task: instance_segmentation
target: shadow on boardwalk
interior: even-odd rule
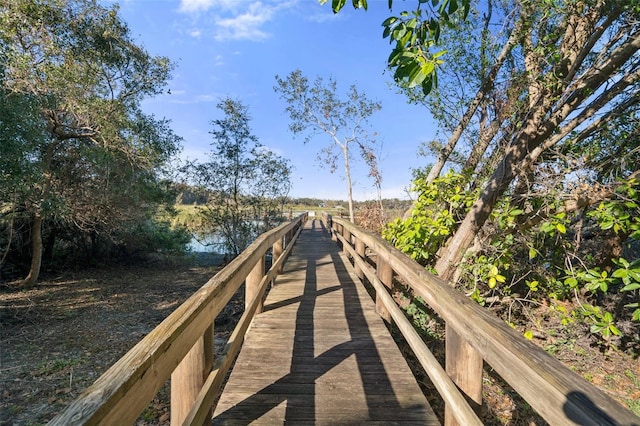
[[[384,324],[375,312],[374,304],[354,273],[351,266],[327,233],[319,219],[308,222],[285,267],[284,273],[270,292],[263,313],[256,318],[216,410],[213,424],[266,423],[285,422],[331,424],[383,423],[388,424],[437,424],[437,420]]]

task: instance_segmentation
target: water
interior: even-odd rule
[[[223,239],[217,235],[199,236],[194,235],[189,243],[187,243],[187,248],[190,252],[199,253],[206,253],[225,254]]]

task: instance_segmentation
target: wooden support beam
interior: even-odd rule
[[[253,300],[259,292],[260,283],[264,275],[265,271],[265,258],[266,257],[262,256],[248,275],[246,279],[245,296],[245,309],[251,304]],[[258,305],[257,312],[258,313],[262,312],[263,305],[261,301]]]
[[[171,375],[171,426],[177,426],[181,425],[189,413],[213,365],[213,324],[196,343],[178,365]]]
[[[284,250],[284,245],[283,238],[281,238],[275,242],[273,246],[272,251],[273,255],[272,260],[275,263],[282,254]],[[281,264],[278,268],[278,273],[282,273],[282,266]]]
[[[479,416],[482,406],[482,389],[483,359],[480,353],[463,338],[451,327],[447,324],[445,333],[446,333],[445,355],[446,359],[446,371],[453,381],[463,393],[466,397],[469,404]],[[456,426],[461,424],[455,418],[452,407],[445,405],[445,426]]]
[[[364,260],[366,260],[366,247],[363,241],[357,238],[355,238],[355,250],[358,255],[358,256]],[[357,262],[354,266],[356,276],[362,280],[364,278],[364,274],[362,270],[358,265]]]
[[[351,245],[352,237],[352,235],[350,231],[345,227],[343,227],[342,230],[342,237],[343,235],[345,242],[346,240],[346,245]],[[347,257],[351,257],[350,256],[349,250],[344,246],[342,247],[343,251]]]
[[[391,290],[393,283],[393,270],[390,264],[379,258],[377,258],[376,273],[377,276],[387,289]],[[392,319],[390,314],[384,303],[382,298],[378,291],[376,291],[376,310],[379,315],[386,321],[390,323]]]

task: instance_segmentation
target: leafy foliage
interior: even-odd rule
[[[247,107],[237,100],[226,98],[217,103],[218,108],[225,116],[212,121],[213,150],[209,162],[192,165],[191,171],[196,181],[208,199],[206,206],[203,211],[203,222],[201,233],[219,235],[227,252],[236,255],[243,251],[260,233],[272,227],[282,219],[282,207],[290,188],[291,167],[289,161],[264,148],[252,133],[249,124],[251,118]]]
[[[444,27],[453,26],[458,15],[464,20],[468,15],[471,4],[470,0],[419,0],[415,10],[402,12],[398,15],[389,17],[383,21],[383,38],[388,38],[393,48],[387,60],[389,68],[394,71],[394,79],[400,85],[408,88],[421,87],[425,94],[429,94],[433,87],[437,85],[437,69],[443,62],[442,58],[447,51],[438,49],[440,35]],[[337,14],[346,4],[346,0],[332,0],[332,10]],[[353,7],[367,9],[368,5],[366,0],[352,0]],[[388,7],[392,10],[393,0],[388,0]],[[329,0],[320,0],[321,5]]]
[[[395,246],[415,260],[423,264],[428,264],[432,261],[440,246],[444,244],[455,229],[455,225],[460,219],[460,214],[466,212],[475,198],[475,192],[465,192],[468,187],[468,178],[463,175],[450,172],[430,183],[426,183],[424,176],[418,177],[413,183],[413,190],[419,193],[419,197],[408,218],[404,219],[397,219],[386,227],[383,231],[382,236],[392,242]]]
[[[95,247],[100,240],[120,241],[123,234],[155,219],[158,209],[172,197],[163,179],[168,162],[178,152],[181,139],[172,132],[167,121],[142,113],[140,103],[145,97],[161,94],[173,67],[167,58],[152,56],[135,43],[126,24],[119,17],[117,7],[105,8],[93,0],[15,0],[0,11],[0,109],[0,127],[5,130],[0,151],[3,190],[0,196],[2,214],[0,228],[9,235],[2,241],[16,257],[31,258],[30,272],[24,283],[33,284],[38,278],[45,242],[50,252],[56,248],[56,239],[65,236],[65,246],[72,241],[82,244],[88,240]],[[80,233],[81,237],[73,237],[72,230]]]
[[[610,346],[613,338],[621,339],[625,335],[619,324],[626,321],[639,322],[634,328],[640,327],[640,263],[637,252],[640,241],[636,228],[640,210],[637,203],[639,185],[635,177],[616,183],[608,198],[584,211],[567,210],[565,204],[533,199],[530,203],[545,207],[544,219],[540,221],[541,211],[510,206],[508,197],[503,197],[497,204],[481,237],[467,254],[460,270],[459,282],[470,297],[482,304],[502,300],[536,304],[541,303],[553,305],[555,300],[576,299],[576,311],[562,314],[567,323],[580,318],[590,324],[590,330]],[[428,184],[424,185],[424,174],[417,174],[414,184],[420,195],[409,218],[389,223],[382,235],[401,250],[431,269],[437,258],[438,250],[455,231],[477,195],[467,176],[450,172]],[[627,253],[636,260],[630,261],[623,257],[607,257],[602,251],[603,246],[600,242],[614,237],[623,237]]]

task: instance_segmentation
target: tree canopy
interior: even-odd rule
[[[115,236],[125,224],[133,225],[149,218],[166,193],[162,183],[162,168],[179,149],[180,140],[169,127],[167,121],[144,114],[140,108],[141,99],[161,93],[169,78],[172,66],[168,58],[152,56],[135,43],[126,24],[119,18],[117,6],[106,8],[93,0],[15,0],[0,12],[0,95],[1,107],[9,113],[0,116],[0,126],[8,131],[3,136],[7,142],[0,147],[3,167],[11,168],[2,176],[13,183],[4,187],[1,203],[13,214],[21,214],[23,224],[30,224],[29,231],[22,232],[23,239],[31,241],[31,268],[25,283],[34,284],[38,277],[43,253],[43,231],[55,241],[56,229],[75,228],[81,232]]]

